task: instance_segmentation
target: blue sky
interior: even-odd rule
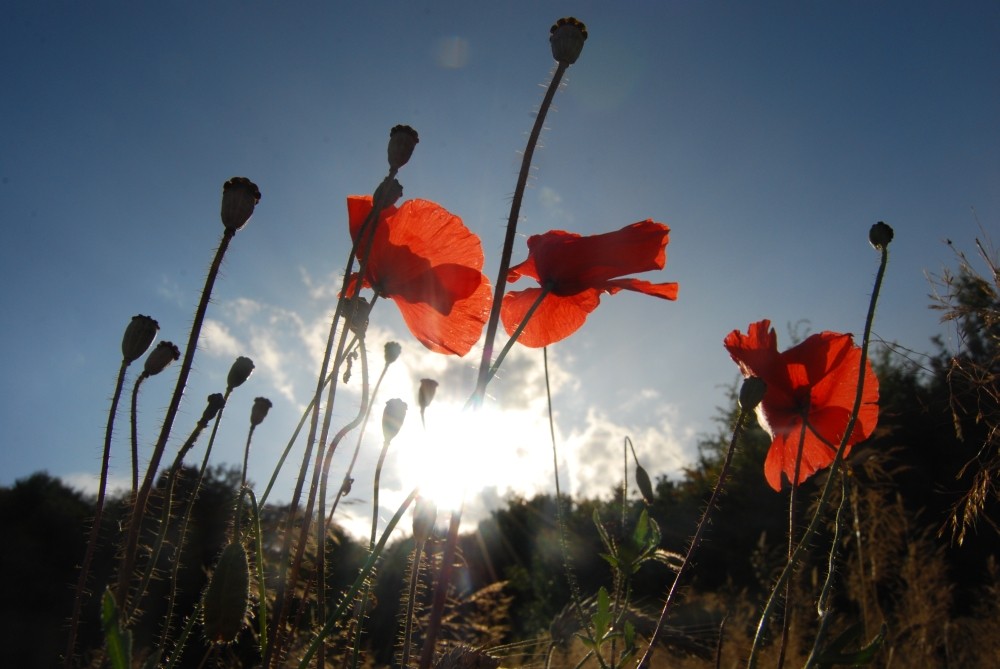
[[[680,282],[680,299],[672,304],[628,293],[606,298],[581,331],[550,349],[564,480],[576,492],[603,493],[618,479],[622,438],[629,434],[653,475],[672,473],[689,460],[737,371],[720,344],[728,331],[768,317],[788,344],[787,325],[861,333],[878,257],[867,245],[868,226],[883,219],[897,231],[875,327],[877,336],[917,351],[931,351],[930,336],[950,337],[929,308],[927,276],[955,263],[945,237],[967,252],[1000,218],[1000,6],[992,2],[783,3],[383,2],[341,6],[330,3],[12,3],[0,18],[1,83],[0,214],[6,236],[0,254],[3,319],[0,485],[43,469],[81,485],[97,474],[107,409],[120,359],[120,335],[133,314],[149,314],[161,323],[160,338],[184,344],[200,286],[223,228],[217,217],[222,183],[235,174],[253,178],[264,194],[252,222],[238,234],[227,256],[175,437],[178,442],[202,412],[204,396],[220,390],[235,355],[249,355],[259,368],[229,404],[215,451],[218,462],[238,462],[253,396],[270,396],[276,407],[256,436],[250,477],[265,482],[315,382],[315,350],[325,333],[347,250],[345,195],[370,192],[384,174],[388,128],[403,122],[419,130],[421,143],[400,177],[407,197],[431,198],[459,215],[484,241],[487,275],[494,276],[522,148],[552,66],[547,29],[561,15],[585,20],[591,34],[547,121],[522,213],[514,261],[524,259],[526,236],[554,228],[597,234],[650,217],[672,226],[667,268],[652,280]],[[468,481],[479,511],[496,495],[552,486],[539,351],[521,351],[492,386],[494,419],[479,418],[479,437],[465,438],[443,479]],[[446,410],[468,397],[477,360],[424,355],[388,302],[373,316],[373,366],[389,337],[404,344],[404,356],[387,385],[412,406],[418,378],[431,375],[443,382],[429,427],[454,422]],[[140,401],[141,442],[151,446],[175,371],[147,384]],[[402,491],[425,439],[412,415],[384,483]],[[127,474],[127,415],[120,416],[115,441],[115,476]],[[345,422],[353,407],[349,392],[335,414]]]

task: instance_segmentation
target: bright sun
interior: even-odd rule
[[[397,451],[400,474],[404,490],[419,486],[421,494],[433,500],[440,510],[456,509],[468,495],[475,495],[491,489],[500,496],[512,491],[531,496],[552,479],[551,451],[548,444],[546,423],[534,412],[483,407],[477,411],[466,410],[458,403],[435,402],[426,411],[426,430],[420,425],[419,416],[400,437],[404,438]]]

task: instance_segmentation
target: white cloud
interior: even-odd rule
[[[100,476],[94,472],[75,472],[59,476],[64,484],[87,495],[96,496],[99,490]],[[127,476],[110,475],[108,479],[105,493],[110,496],[117,496],[123,494],[131,489],[131,479]]]
[[[207,354],[214,357],[229,356],[237,356],[244,353],[244,347],[231,333],[229,329],[223,322],[212,319],[205,319],[201,332],[200,346]]]

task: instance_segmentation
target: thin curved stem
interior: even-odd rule
[[[741,408],[726,455],[719,473],[719,478],[712,492],[690,544],[665,601],[659,618],[643,655],[637,665],[638,668],[648,667],[653,654],[653,650],[658,640],[683,577],[690,566],[692,557],[699,546],[705,529],[727,478],[736,446],[751,412]]]
[[[491,376],[491,360],[493,352],[493,346],[497,330],[501,305],[513,250],[520,210],[534,152],[544,125],[544,121],[563,76],[569,64],[565,62],[560,62],[555,70],[538,112],[525,149],[511,204],[497,278],[494,287],[493,301],[487,327],[476,390],[473,396],[476,403],[481,402],[485,395],[485,390]]]
[[[374,551],[370,554],[351,587],[344,595],[337,606],[326,619],[324,624],[303,655],[298,665],[299,669],[306,669],[326,637],[337,627],[348,606],[354,599],[374,567],[375,563],[380,557],[389,538],[405,512],[419,493],[419,489],[413,489],[404,500],[394,515],[389,521]]]
[[[137,378],[134,384],[131,400],[130,423],[131,460],[132,478],[131,496],[134,498],[137,492],[138,486],[138,447],[137,424],[137,400],[140,387],[142,383],[149,376],[144,370]]]
[[[138,543],[139,532],[150,492],[173,426],[193,363],[198,341],[213,289],[223,258],[236,231],[227,227],[224,232],[209,270],[195,314],[183,360],[169,405],[142,484],[136,497],[126,539],[116,592],[119,606],[123,611],[126,607],[128,594],[127,585],[131,575]]]
[[[786,565],[773,588],[759,620],[747,665],[748,669],[754,669],[766,628],[776,604],[777,594],[789,578],[794,566],[804,555],[808,544],[819,529],[823,513],[830,499],[835,481],[862,404],[865,374],[868,358],[868,351],[876,306],[884,276],[888,258],[887,247],[882,247],[880,254],[880,263],[868,309],[862,341],[859,367],[859,377],[854,404],[842,439],[838,448],[825,485],[812,518],[793,554],[792,559]]]
[[[96,550],[105,502],[113,428],[118,405],[123,388],[126,373],[129,362],[123,358],[119,371],[107,421],[99,486],[94,518],[89,535],[87,546],[77,582],[66,653],[65,654],[65,665],[67,669],[72,666],[77,633],[82,607],[87,595],[86,587],[91,563]]]

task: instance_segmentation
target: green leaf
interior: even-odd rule
[[[649,519],[647,510],[643,509],[640,515],[633,533],[633,541],[636,546],[642,546],[646,545],[646,541],[649,530]]]
[[[122,629],[120,625],[118,608],[110,589],[106,589],[102,599],[101,621],[105,636],[105,642],[108,659],[113,669],[131,669],[132,641],[131,631]]]

